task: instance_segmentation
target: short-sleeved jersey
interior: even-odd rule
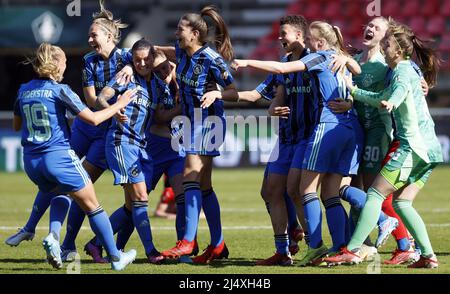
[[[257,86],[255,90],[265,99],[270,101],[274,98],[275,94],[275,89],[278,85],[277,79],[277,75],[273,74],[269,74],[265,80]]]
[[[184,115],[188,117],[191,121],[194,121],[194,109],[200,109],[201,104],[200,100],[207,91],[207,84],[214,83],[218,84],[222,87],[226,87],[233,83],[233,78],[226,64],[221,56],[215,51],[207,45],[205,45],[195,52],[192,56],[188,56],[186,52],[180,48],[177,41],[175,45],[176,52],[177,66],[176,74],[179,87],[179,93]],[[211,106],[206,109],[202,109],[202,117],[203,119],[210,115],[214,115],[220,117],[224,116],[223,101],[218,98]]]
[[[58,83],[49,79],[34,79],[27,83],[21,85],[14,108],[14,114],[22,118],[22,145],[24,148],[24,153],[40,153],[58,150],[69,149],[70,129],[67,122],[66,115],[66,110],[69,110],[73,115],[77,115],[87,107],[81,101],[77,94],[72,91],[68,85]]]
[[[296,144],[301,140],[309,137],[318,121],[317,116],[318,102],[314,84],[315,80],[311,79],[311,75],[306,72],[294,72],[296,73],[281,74],[277,75],[277,83],[284,86],[284,105],[290,107],[290,114],[287,119],[284,128],[280,129],[280,134],[279,134],[281,142]],[[283,57],[281,62],[288,62],[292,61],[292,54]],[[310,53],[308,49],[305,49],[301,54],[300,59],[305,57]]]
[[[123,49],[115,47],[110,54],[110,55],[106,61],[95,51],[87,54],[83,57],[84,65],[82,72],[82,86],[87,87],[94,86],[96,94],[97,96],[115,75],[118,72],[126,65],[132,63],[132,55],[129,49]]]
[[[365,63],[361,64],[362,53],[355,56],[354,58],[360,65],[362,71],[360,75],[354,76],[354,82],[359,88],[374,92],[378,92],[383,90],[385,86],[384,83],[387,72],[389,68],[386,63],[384,57],[381,52],[377,52],[372,58]],[[381,109],[374,108],[367,104],[359,101],[355,101],[354,106],[357,112],[360,121],[365,130],[369,130],[375,128],[384,128],[387,121],[389,125],[389,119],[385,117],[390,115],[385,111]]]
[[[332,58],[331,56],[337,53],[333,50],[326,50],[312,53],[301,59],[301,60],[305,65],[307,70],[306,71],[311,74],[311,78],[315,81],[313,85],[316,87],[315,92],[317,93],[318,101],[318,114],[320,122],[337,123],[345,124],[351,126],[352,116],[356,115],[355,109],[351,109],[344,113],[335,113],[329,109],[328,104],[329,102],[334,101],[338,98],[345,99],[347,98],[349,94],[341,73],[333,73],[329,67]]]
[[[95,51],[87,54],[83,57],[82,82],[82,87],[87,87],[94,86],[96,95],[98,95],[101,91],[115,75],[118,72],[126,65],[132,63],[132,55],[129,49],[123,49],[115,47],[110,54],[109,58],[105,60]],[[93,136],[99,137],[103,137],[108,125],[108,121],[104,122],[97,127],[87,124],[79,119],[75,119],[74,124],[80,129]],[[91,108],[94,112],[96,110]]]
[[[145,135],[147,129],[149,128],[153,118],[154,112],[157,106],[159,99],[164,99],[165,91],[165,84],[153,74],[151,76],[149,80],[147,80],[136,73],[127,86],[121,85],[114,79],[109,82],[108,86],[114,89],[117,94],[123,93],[128,89],[138,88],[136,96],[125,108],[125,114],[128,118],[128,122],[121,123],[114,119],[112,120],[108,130],[106,144],[112,146],[118,146],[125,143],[139,146],[145,148],[146,144]]]

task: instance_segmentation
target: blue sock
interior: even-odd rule
[[[92,211],[87,213],[90,225],[93,231],[100,240],[104,247],[108,255],[112,261],[118,261],[120,257],[120,254],[118,250],[114,241],[111,225],[108,217],[106,213],[100,205],[98,208]]]
[[[185,202],[184,193],[183,193],[176,196],[176,224],[175,222],[176,228],[177,240],[179,240],[183,239],[185,232],[186,217],[185,210]]]
[[[28,232],[35,233],[35,229],[37,225],[37,224],[42,217],[43,215],[50,205],[51,199],[55,195],[51,193],[47,193],[40,191],[37,194],[33,204],[32,210],[29,218],[26,224],[23,229]]]
[[[410,242],[408,238],[403,238],[399,240],[397,240],[397,246],[399,250],[404,251],[408,251],[410,248]]]
[[[119,250],[123,250],[125,247],[135,228],[132,215],[132,212],[127,209],[125,205],[122,208],[127,218],[123,220],[122,225],[118,230],[117,235],[116,245]]]
[[[367,193],[360,189],[351,186],[345,185],[347,186],[343,186],[340,190],[340,195],[342,199],[348,202],[353,207],[361,211],[363,208],[367,199]],[[382,222],[387,219],[388,216],[381,212],[377,223],[378,225]]]
[[[202,205],[202,196],[200,188],[200,184],[197,182],[183,182],[184,189],[185,201],[185,208],[186,220],[185,233],[183,238],[192,243],[196,235],[198,227],[199,217]]]
[[[111,226],[114,234],[118,233],[117,238],[117,247],[119,250],[124,248],[126,244],[134,229],[134,226],[132,220],[131,211],[128,211],[125,206],[123,206],[114,211],[110,218]],[[97,246],[103,246],[98,238],[94,238],[91,242]]]
[[[145,250],[146,255],[148,255],[152,252],[155,247],[152,241],[152,236],[149,217],[148,216],[148,201],[132,201],[132,215],[135,226]]]
[[[346,245],[346,224],[348,217],[344,208],[341,203],[339,196],[325,200],[323,204],[326,210],[327,223],[331,237],[333,242],[333,246],[332,251],[337,252],[341,248]]]
[[[284,195],[285,202],[287,210],[288,222],[288,232],[292,229],[299,227],[300,225],[297,218],[297,214],[295,205],[290,196],[286,192]]]
[[[220,206],[216,194],[212,188],[206,191],[202,191],[202,205],[208,225],[210,232],[210,245],[215,247],[219,245],[223,240],[223,236],[221,223],[220,210]]]
[[[60,232],[62,224],[69,210],[70,205],[72,201],[68,196],[64,195],[58,195],[51,200],[50,213],[50,222],[49,231],[53,233],[55,237],[59,242],[60,238]]]
[[[66,235],[63,242],[62,247],[66,249],[76,250],[75,240],[81,227],[85,217],[85,213],[74,200],[70,208],[68,217],[67,222]]]
[[[276,251],[277,253],[285,255],[289,252],[289,241],[288,234],[282,234],[278,235],[274,235]]]
[[[361,210],[362,210],[365,204],[367,199],[367,195],[366,192],[360,189],[350,186],[347,185],[340,188],[340,196],[343,200],[347,201],[350,205],[356,209]]]
[[[322,213],[319,199],[316,193],[310,193],[303,196],[303,202],[305,218],[308,227],[307,229],[309,236],[309,247],[315,249],[319,248],[322,244]]]

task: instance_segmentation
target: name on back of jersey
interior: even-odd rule
[[[40,97],[43,98],[51,98],[52,96],[52,91],[50,90],[32,90],[28,91],[24,91],[22,92],[20,97],[24,99],[28,99]]]

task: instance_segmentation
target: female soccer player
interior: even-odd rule
[[[381,164],[384,156],[387,152],[392,138],[392,123],[389,115],[385,110],[373,108],[366,104],[355,100],[354,106],[358,114],[360,122],[364,129],[364,150],[359,171],[359,177],[354,179],[353,184],[359,188],[362,181],[362,187],[366,192],[377,174],[381,169]],[[354,78],[355,82],[360,88],[375,91],[381,91],[384,87],[384,82],[388,68],[385,62],[381,49],[380,41],[384,36],[388,27],[388,20],[383,17],[376,17],[368,23],[363,34],[363,48],[362,52],[354,56],[355,60],[361,65],[362,73]],[[354,202],[350,213],[351,233],[361,208],[363,207],[366,200],[366,196],[364,192],[351,186],[347,182],[340,190],[342,198],[347,201],[350,199]],[[382,212],[378,221],[379,231],[379,237],[375,244],[377,248],[383,243],[398,224],[397,219],[388,217]],[[339,111],[339,104],[344,104],[340,102],[331,102],[329,105],[332,110]],[[362,247],[366,250],[371,250],[376,253],[376,248],[372,248]],[[409,241],[406,237],[406,243],[409,248]]]
[[[162,51],[156,51],[152,70],[158,78],[162,80],[166,85],[166,95],[159,100],[158,110],[155,114],[155,123],[148,129],[147,138],[148,142],[147,151],[151,155],[154,163],[153,175],[151,181],[146,184],[150,190],[154,190],[163,173],[167,175],[171,186],[175,194],[176,208],[176,224],[177,240],[181,240],[184,236],[185,224],[185,208],[183,188],[183,172],[185,159],[183,154],[172,147],[172,134],[174,137],[179,130],[178,126],[171,126],[172,119],[183,112],[179,103],[179,88],[176,79],[176,66],[168,60]],[[193,253],[198,253],[198,246],[195,247]]]
[[[372,107],[366,103],[355,101],[355,107],[365,131],[365,150],[360,170],[364,191],[360,190],[355,187],[344,186],[341,190],[341,197],[345,199],[352,198],[357,200],[361,204],[351,207],[359,207],[358,211],[352,208],[351,215],[356,221],[360,211],[366,200],[366,192],[381,169],[384,155],[391,153],[387,151],[392,140],[392,119],[386,110]],[[388,20],[382,17],[377,17],[369,22],[364,31],[363,51],[354,58],[361,64],[362,74],[354,78],[356,85],[362,89],[372,91],[380,91],[387,87],[391,78],[392,70],[389,69],[381,52],[381,41],[384,37],[389,24]],[[416,256],[415,252],[410,247],[410,242],[406,228],[392,206],[392,194],[383,202],[382,211],[393,218],[387,218],[381,214],[378,223],[378,236],[375,246],[380,247],[387,239],[391,231],[397,242],[397,248],[390,259],[383,262],[389,264],[399,264],[407,262]],[[369,247],[362,246],[360,252],[362,257]],[[420,69],[411,61],[416,71],[422,77]],[[422,78],[422,86],[426,92],[427,84]],[[334,102],[329,105],[335,110],[334,105],[338,102]]]
[[[346,263],[352,264],[361,262],[358,250],[363,241],[374,227],[377,216],[385,199],[389,194],[394,193],[393,206],[404,222],[406,226],[420,246],[422,254],[419,260],[407,267],[414,268],[438,268],[438,262],[432,248],[425,225],[419,214],[412,206],[413,201],[427,180],[435,166],[443,160],[441,147],[435,134],[433,121],[429,113],[426,101],[420,85],[420,79],[413,69],[409,60],[415,53],[420,65],[424,68],[425,78],[430,85],[435,85],[439,65],[439,61],[434,50],[427,46],[404,25],[391,22],[389,29],[382,43],[387,63],[393,70],[393,76],[389,88],[377,93],[362,90],[353,86],[351,80],[346,80],[347,86],[356,99],[370,104],[376,107],[380,106],[392,112],[395,124],[395,137],[400,141],[400,146],[392,157],[383,168],[368,191],[368,200],[362,211],[356,228],[351,240],[347,246],[342,248],[340,254],[324,259],[328,264],[335,265]]]
[[[214,7],[208,6],[202,9],[200,14],[192,13],[185,14],[180,20],[176,32],[177,41],[174,51],[172,47],[165,50],[166,55],[171,56],[176,55],[177,65],[177,79],[180,89],[180,96],[184,115],[186,119],[183,126],[183,144],[186,154],[183,178],[184,193],[186,206],[186,229],[183,239],[178,242],[176,247],[162,252],[166,257],[174,258],[191,254],[195,246],[195,238],[197,231],[200,209],[203,208],[211,232],[211,241],[204,253],[193,259],[193,263],[207,263],[214,259],[228,257],[228,250],[224,242],[220,218],[220,209],[217,197],[212,187],[211,177],[213,157],[219,155],[219,148],[223,142],[225,131],[225,122],[222,99],[235,101],[239,98],[233,83],[233,78],[224,61],[232,58],[233,52],[227,28],[223,20]],[[214,42],[220,55],[207,45],[208,26],[206,20],[207,16],[215,23],[216,37]],[[223,87],[223,91],[216,91],[205,92],[209,82],[214,82]]]
[[[66,68],[66,58],[64,52],[58,47],[43,42],[37,50],[35,58],[30,61],[39,78],[21,86],[14,108],[14,119],[13,123],[15,131],[22,130],[22,144],[24,148],[24,156],[25,170],[30,179],[45,193],[56,191],[70,194],[88,216],[92,229],[102,241],[108,253],[113,270],[120,270],[133,261],[136,255],[136,251],[132,250],[127,253],[122,253],[118,251],[115,245],[109,220],[103,209],[97,201],[92,183],[88,175],[83,168],[79,159],[68,143],[70,134],[65,115],[66,109],[92,125],[98,125],[111,117],[128,104],[136,91],[128,91],[113,105],[102,111],[93,113],[81,102],[79,98],[67,85],[59,84]],[[59,242],[52,231],[42,242],[47,254],[48,262],[55,268],[62,268],[61,253]]]
[[[264,198],[267,202],[274,233],[276,251],[274,255],[266,259],[257,262],[256,265],[289,265],[293,263],[289,250],[288,221],[287,205],[285,199],[286,189],[292,193],[292,189],[286,188],[289,182],[291,187],[297,177],[299,179],[305,144],[300,143],[309,136],[311,131],[310,127],[315,125],[317,100],[311,88],[312,79],[299,73],[281,75],[274,75],[274,83],[278,85],[275,98],[272,102],[269,112],[272,116],[279,113],[274,110],[278,107],[289,106],[290,113],[280,120],[279,138],[267,165],[264,182]],[[288,54],[282,58],[282,62],[297,60],[309,54],[304,41],[308,25],[305,19],[301,16],[286,16],[280,19],[280,42]],[[294,209],[295,223],[298,217],[302,221],[304,220],[302,203],[297,201]],[[298,200],[297,193],[291,198]],[[298,190],[298,183],[294,190]]]
[[[333,113],[328,107],[328,102],[338,99],[347,98],[347,94],[341,73],[334,73],[328,68],[333,55],[345,53],[342,44],[342,37],[338,28],[323,22],[313,22],[310,26],[309,44],[315,52],[298,61],[284,63],[249,60],[237,60],[232,64],[236,68],[249,66],[280,74],[299,71],[308,71],[317,82],[315,91],[319,96],[319,121],[307,143],[302,166],[300,185],[300,194],[303,198],[304,211],[310,237],[310,242],[308,252],[300,262],[301,266],[312,264],[329,251],[322,242],[321,225],[321,211],[317,195],[317,187],[322,183],[322,190],[321,197],[325,205],[330,232],[333,240],[333,248],[337,251],[339,244],[345,243],[346,214],[339,197],[339,189],[342,177],[351,174],[351,163],[355,148],[355,133],[352,126],[355,114],[351,111],[339,114]],[[354,73],[360,74],[360,67],[353,59],[347,56],[345,62]]]
[[[82,79],[84,96],[88,105],[93,110],[95,106],[96,96],[114,75],[126,64],[131,63],[131,55],[128,50],[119,49],[116,46],[120,40],[120,30],[128,25],[123,24],[118,20],[114,20],[112,13],[103,7],[103,1],[100,1],[100,12],[93,15],[93,22],[90,28],[88,43],[95,51],[84,56],[84,66]],[[80,158],[87,156],[81,164],[90,176],[94,183],[107,167],[104,151],[104,140],[107,122],[94,127],[84,122],[79,118],[75,118],[72,128],[72,132],[70,144]],[[22,240],[29,240],[33,238],[36,225],[48,207],[52,198],[53,206],[67,206],[67,200],[63,196],[55,197],[51,194],[40,191],[36,197],[30,217],[26,225],[16,234],[7,239],[6,243],[12,246],[17,246]],[[66,235],[62,247],[62,260],[70,260],[76,253],[75,239],[84,219],[84,211],[74,202],[69,212]],[[86,252],[93,257],[94,262],[104,263],[100,249],[89,243],[85,246]],[[112,219],[124,217],[128,215],[131,208],[130,203],[111,215]],[[64,209],[60,209],[60,218],[65,219]],[[118,243],[120,248],[122,243],[127,243],[119,238]],[[124,71],[125,80],[128,74]]]
[[[124,65],[131,63],[131,55],[128,49],[117,48],[121,34],[120,30],[128,26],[113,18],[113,13],[103,8],[103,0],[100,4],[101,10],[93,16],[93,22],[89,30],[88,44],[95,50],[84,56],[84,65],[82,79],[84,97],[90,109],[95,109],[95,102],[98,94]],[[86,156],[83,165],[94,183],[102,174],[107,167],[105,152],[105,138],[108,122],[95,127],[88,125],[79,119],[75,119],[72,128],[71,145],[80,158]],[[84,212],[74,203],[70,209],[67,224],[67,232],[62,246],[65,257],[76,251],[75,240],[84,219]],[[131,203],[128,203],[114,212],[111,216],[113,223],[118,219],[128,219],[131,223]],[[84,248],[87,254],[93,257],[94,262],[103,262],[101,249],[88,242]],[[122,249],[122,245],[126,240],[117,239],[118,247]],[[128,230],[132,230],[134,226],[128,226]]]
[[[146,39],[141,39],[134,44],[132,48],[133,67],[136,73],[128,85],[121,85],[116,79],[112,79],[97,97],[97,108],[106,108],[109,100],[127,89],[137,89],[137,99],[124,109],[124,116],[129,117],[126,122],[111,121],[106,137],[106,146],[105,150],[109,168],[113,171],[115,185],[123,185],[126,201],[132,203],[132,220],[142,242],[149,262],[156,264],[162,263],[164,259],[156,249],[153,243],[150,224],[148,216],[148,189],[146,183],[147,179],[152,179],[153,165],[151,156],[146,152],[147,141],[146,134],[153,120],[154,113],[160,100],[167,99],[166,85],[151,71],[155,54],[154,48]]]

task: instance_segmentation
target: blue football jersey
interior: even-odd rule
[[[318,96],[318,114],[320,122],[341,123],[351,126],[351,122],[356,113],[353,108],[345,113],[335,113],[329,109],[328,104],[329,102],[334,101],[339,98],[345,99],[350,95],[343,79],[342,73],[333,73],[329,67],[329,65],[332,60],[332,55],[337,53],[333,50],[326,50],[312,53],[301,59],[301,61],[305,64],[307,71],[311,74],[311,78],[315,80],[314,86],[316,87],[315,91]]]
[[[203,46],[199,50],[189,57],[186,52],[179,47],[177,42],[175,46],[176,50],[177,68],[176,72],[179,89],[180,98],[183,108],[183,114],[193,121],[194,115],[194,109],[200,109],[201,104],[200,99],[207,91],[207,85],[211,83],[215,83],[225,87],[233,83],[233,78],[226,64],[221,56],[215,51],[207,45]],[[224,116],[223,105],[223,100],[217,99],[208,109],[202,109],[202,117],[204,118],[210,115],[220,116]]]
[[[82,71],[82,86],[87,87],[94,86],[96,95],[98,95],[105,86],[107,86],[111,79],[126,65],[132,63],[132,55],[130,49],[123,49],[115,47],[110,54],[109,58],[105,60],[96,52],[91,52],[85,55],[83,58],[84,63]],[[87,124],[79,119],[75,119],[74,126],[91,136],[101,138],[103,137],[109,123],[109,121],[105,121],[97,127]],[[94,112],[96,110],[91,108]]]
[[[35,79],[25,84],[21,85],[14,108],[14,114],[22,118],[22,145],[24,148],[24,153],[35,153],[66,149],[70,149],[69,138],[70,140],[70,129],[67,122],[66,115],[66,110],[69,110],[74,116],[86,108],[76,93],[73,92],[68,85],[58,83],[49,79]]]
[[[166,89],[166,85],[158,78],[153,73],[148,81],[139,75],[135,74],[128,85],[124,86],[117,83],[115,79],[111,80],[108,86],[112,88],[119,94],[124,92],[128,89],[138,88],[137,96],[125,107],[125,113],[128,117],[128,121],[124,123],[119,122],[115,119],[112,120],[108,131],[106,144],[116,146],[118,146],[124,143],[135,145],[143,148],[146,146],[145,133],[149,128],[153,118],[154,112],[160,99],[164,99],[167,94]]]
[[[282,141],[294,144],[298,143],[300,140],[308,138],[311,134],[317,122],[317,113],[318,105],[316,87],[314,86],[315,80],[311,78],[310,74],[306,72],[296,72],[292,73],[277,75],[278,83],[284,85],[284,104],[290,108],[290,114],[283,129],[280,133],[280,137]],[[292,54],[283,57],[282,62],[288,62],[292,61]],[[303,58],[309,54],[309,50],[305,49],[301,54],[300,59]]]

